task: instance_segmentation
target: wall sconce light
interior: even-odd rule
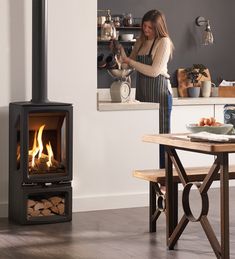
[[[204,45],[208,45],[213,44],[214,41],[212,32],[210,27],[209,20],[208,20],[201,16],[200,16],[195,19],[195,22],[197,26],[201,26],[205,25],[206,27],[204,32],[203,30],[202,39],[202,44]]]

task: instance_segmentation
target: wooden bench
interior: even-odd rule
[[[152,169],[148,170],[137,170],[133,171],[133,176],[140,179],[145,180],[149,182],[149,232],[156,232],[156,224],[157,220],[161,213],[165,211],[165,193],[161,190],[160,186],[165,184],[166,177],[165,176],[165,169]],[[210,168],[208,167],[194,167],[190,168],[185,168],[189,182],[202,182],[207,174]],[[174,168],[173,170],[173,184],[174,202],[173,200],[174,208],[174,217],[175,221],[174,224],[177,225],[178,219],[178,184],[181,183],[178,174]],[[235,179],[235,165],[229,166],[229,179]],[[214,180],[219,180],[219,173]]]

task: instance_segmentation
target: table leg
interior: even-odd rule
[[[169,237],[170,238],[173,232],[175,227],[174,216],[174,204],[172,201],[174,200],[173,181],[173,175],[172,162],[167,151],[167,149],[166,147],[165,154],[165,159],[166,179],[166,242],[168,246]]]
[[[220,200],[221,206],[220,204],[221,224],[221,249],[222,259],[228,259],[230,258],[229,251],[229,203],[229,185],[228,164],[228,153],[223,153],[219,155],[220,161],[220,184],[221,182],[220,191]]]
[[[224,243],[223,247],[219,243],[213,230],[207,218],[209,206],[208,194],[207,193],[210,187],[220,168],[224,169],[224,175],[227,175],[227,176],[223,182],[225,187],[228,183],[228,162],[223,154],[215,160],[203,182],[199,183],[195,182],[196,183],[189,182],[187,175],[183,166],[174,148],[168,147],[166,149],[166,194],[167,194],[166,198],[167,228],[167,245],[169,249],[173,249],[177,241],[180,237],[183,232],[189,221],[196,222],[200,222],[214,251],[217,258],[230,258],[226,255],[222,256],[222,250],[224,249],[223,253],[227,254],[226,250],[228,250],[226,242],[227,238],[225,238],[228,229],[225,223],[226,220],[223,220],[224,223],[221,222],[221,234],[221,239]],[[172,168],[173,163],[175,168],[184,187],[182,200],[184,213],[178,225],[175,228],[174,215],[174,197]],[[192,213],[189,203],[189,193],[192,186],[197,187],[202,199],[202,209],[199,217],[195,218]],[[223,211],[223,207],[228,207],[225,203],[225,199],[221,199],[221,216],[226,215],[227,211]],[[226,188],[222,188],[223,192],[220,193],[228,192],[228,184]]]

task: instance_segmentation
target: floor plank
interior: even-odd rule
[[[174,251],[167,250],[165,244],[165,218],[162,214],[158,223],[157,234],[152,234],[148,233],[148,208],[132,208],[130,209],[122,209],[90,212],[74,213],[72,222],[46,225],[28,226],[21,226],[9,223],[7,219],[0,219],[0,259],[88,259],[127,259],[131,258],[140,259],[208,259],[216,258],[199,223],[190,223],[183,234]],[[209,218],[213,226],[216,233],[219,238],[219,189],[214,189],[210,191],[210,209]],[[235,258],[235,210],[234,206],[230,206],[230,220],[231,258]],[[200,199],[195,191],[191,197],[195,206],[194,212],[197,212],[200,207]],[[233,186],[230,190],[230,204],[232,204],[235,196],[235,189]]]

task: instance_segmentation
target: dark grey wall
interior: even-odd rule
[[[235,7],[235,0],[199,0],[195,1],[191,0],[108,0],[98,0],[98,9],[111,9],[113,14],[132,13],[134,17],[142,17],[145,12],[151,9],[158,9],[164,12],[166,16],[169,32],[175,47],[173,58],[169,64],[169,72],[174,79],[174,73],[177,68],[190,66],[194,63],[201,63],[205,65],[209,68],[213,81],[217,83],[217,78],[221,77],[228,80],[235,80],[235,59],[234,55],[235,41],[235,17],[234,13]],[[194,21],[197,16],[203,16],[210,20],[211,27],[214,37],[214,44],[210,46],[202,46],[200,42],[203,28],[196,26]],[[98,87],[109,87],[110,82],[110,78],[105,76],[105,71],[98,71]]]

